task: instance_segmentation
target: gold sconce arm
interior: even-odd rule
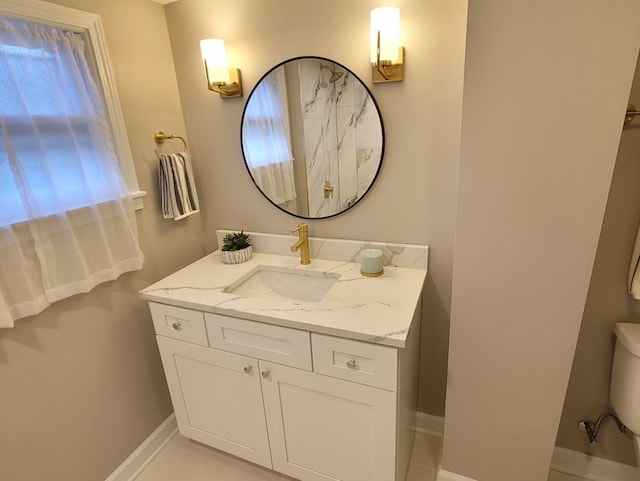
[[[377,31],[377,40],[376,61],[374,65],[373,64],[372,75],[373,83],[382,83],[402,81],[404,80],[404,47],[400,46],[398,52],[398,60],[395,64],[394,62],[381,60],[380,55],[380,40],[381,32]]]
[[[388,6],[371,9],[370,24],[370,60],[372,64],[372,83],[380,83],[396,82],[404,80],[404,48],[400,43],[400,11],[398,7]]]
[[[230,81],[229,83],[223,82],[214,82],[210,80],[210,74],[206,59],[204,63],[207,81],[207,83],[209,90],[219,93],[221,98],[225,99],[228,98],[242,97],[243,95],[240,70],[236,68],[228,68]]]
[[[373,83],[399,82],[404,80],[404,47],[398,47],[398,60],[395,64],[387,60],[380,60],[380,31],[378,31],[378,43],[376,53],[376,62],[373,66]]]

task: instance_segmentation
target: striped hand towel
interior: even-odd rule
[[[186,152],[174,154],[161,154],[159,160],[159,180],[161,196],[161,205],[164,218],[171,218],[178,220],[199,212],[199,204],[191,164],[188,156]]]

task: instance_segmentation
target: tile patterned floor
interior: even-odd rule
[[[288,477],[260,467],[183,437],[177,434],[135,480],[138,481],[272,481],[293,480]],[[406,481],[435,481],[441,446],[441,437],[422,433],[416,433],[409,469]],[[588,481],[571,475],[550,471],[548,481]]]

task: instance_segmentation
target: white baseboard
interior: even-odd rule
[[[556,446],[553,455],[551,465],[551,469],[561,472],[577,476],[593,481],[638,481],[640,478],[640,471],[638,468],[628,465],[593,456]]]
[[[565,473],[591,481],[638,481],[640,478],[640,470],[635,467],[601,458],[555,446],[550,469],[554,471]],[[437,481],[475,481],[474,479],[440,469],[437,476]]]
[[[178,431],[175,416],[173,412],[105,481],[134,481],[142,471],[157,455],[171,439],[175,436]]]
[[[590,481],[640,481],[640,469],[635,467],[556,446],[554,450],[550,469],[580,477]],[[443,436],[444,428],[444,418],[421,412],[418,412],[417,419],[416,431],[436,436]],[[475,481],[470,478],[439,468],[437,481]]]
[[[640,469],[624,464],[555,446],[551,464],[552,470],[573,475],[592,481],[638,481],[640,477]],[[178,432],[175,415],[171,414],[110,476],[104,481],[134,481],[143,470]],[[417,412],[416,432],[442,437],[444,429],[444,418],[421,412]],[[471,478],[439,468],[437,477],[437,481],[477,481]]]
[[[416,431],[423,433],[442,437],[444,430],[444,417],[432,415],[427,413],[422,412],[418,412],[417,414]]]
[[[436,481],[475,481],[477,480],[467,477],[440,469],[438,472]]]

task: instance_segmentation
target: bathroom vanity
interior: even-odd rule
[[[255,253],[250,261],[233,265],[223,264],[217,251],[140,292],[149,301],[159,348],[180,432],[187,437],[303,481],[405,481],[415,426],[420,318],[420,297],[427,270],[427,247],[310,238],[311,265],[301,266],[299,257],[288,251],[295,237],[251,233]],[[357,253],[364,247],[378,247],[385,253],[384,275],[374,278],[361,276]],[[218,231],[219,239],[228,232]]]

